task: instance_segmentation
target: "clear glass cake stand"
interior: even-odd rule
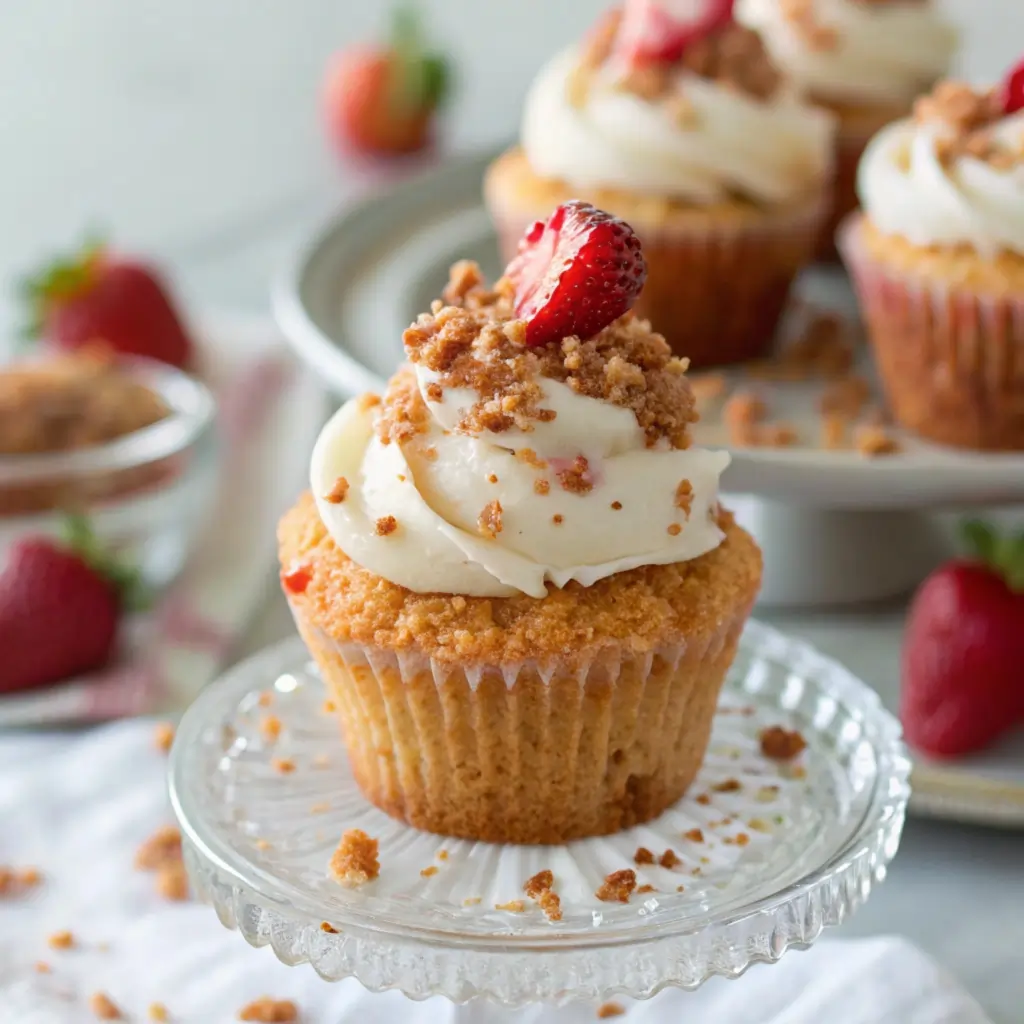
[[[183,833],[186,865],[198,894],[214,906],[222,922],[292,966],[307,962],[328,981],[354,976],[371,991],[398,989],[416,1000],[440,993],[458,1003],[482,996],[506,1005],[651,996],[666,986],[694,988],[713,975],[738,976],[754,962],[775,962],[791,947],[806,947],[865,901],[896,852],[906,812],[909,768],[897,725],[871,690],[836,663],[762,625],[750,623],[724,692],[704,769],[688,795],[656,821],[616,835],[552,847],[498,846],[433,836],[397,823],[365,802],[358,790],[316,672],[299,640],[285,642],[239,665],[199,696],[179,728],[170,763],[170,796]],[[359,827],[380,840],[381,877],[360,889],[345,890],[328,876],[327,863],[343,831]],[[809,746],[797,761],[780,765],[759,753],[758,732],[772,723],[798,727]],[[552,923],[522,891],[524,880],[546,867],[554,873],[563,919]],[[641,888],[626,904],[601,902],[593,895],[608,872],[633,867]],[[672,849],[680,864],[635,866],[633,857],[640,846],[660,857]],[[274,739],[261,726],[270,713],[283,727]]]

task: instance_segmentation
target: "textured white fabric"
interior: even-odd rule
[[[175,1023],[228,1024],[243,1004],[263,994],[292,999],[301,1007],[303,1024],[435,1024],[581,1024],[597,1019],[594,1005],[505,1011],[483,1003],[458,1008],[439,998],[416,1004],[395,993],[374,996],[353,982],[326,984],[308,967],[285,968],[268,949],[254,950],[237,934],[223,928],[210,908],[193,903],[169,904],[155,895],[152,876],[132,870],[137,845],[170,818],[164,791],[165,758],[152,747],[152,722],[121,722],[80,735],[0,735],[0,864],[37,866],[46,874],[45,884],[28,897],[0,902],[0,1024],[88,1024],[87,997],[98,989],[107,993],[133,1022],[144,1021],[151,1001],[165,1003]],[[921,952],[902,939],[885,937],[866,941],[825,940],[806,953],[791,952],[775,967],[756,967],[738,981],[713,981],[695,993],[668,991],[645,1003],[617,1000],[627,1009],[623,1024],[695,1021],[717,1024],[987,1024],[987,1019],[971,998]],[[76,935],[77,947],[63,952],[46,948],[46,935],[66,927]],[[52,965],[52,974],[38,974],[33,968],[38,959]]]

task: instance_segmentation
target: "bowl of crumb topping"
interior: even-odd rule
[[[70,512],[86,514],[100,539],[132,560],[150,587],[163,587],[179,573],[214,495],[216,458],[215,401],[205,385],[173,367],[149,359],[116,357],[103,351],[87,351],[16,362],[0,368],[0,554],[21,535],[58,532],[63,516]]]

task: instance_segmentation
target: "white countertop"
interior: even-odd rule
[[[351,193],[351,185],[323,143],[315,97],[325,57],[339,44],[370,33],[384,5],[344,0],[177,0],[51,0],[0,6],[0,287],[56,247],[71,245],[93,224],[123,245],[159,255],[171,266],[187,299],[204,307],[267,309],[266,281],[294,245],[320,217]],[[842,931],[849,936],[896,932],[911,938],[957,974],[998,1024],[1024,1022],[1024,835],[911,820],[888,882]],[[466,149],[513,136],[521,91],[542,59],[606,4],[605,0],[523,0],[511,5],[482,0],[431,0],[435,35],[454,53],[465,82],[451,119],[451,144]],[[1024,6],[1016,0],[950,0],[946,5],[962,23],[971,22],[962,70],[980,80],[994,78],[1017,57],[1024,33]],[[244,645],[244,654],[291,631],[283,602],[273,591]],[[818,621],[812,638],[826,648],[837,619]]]

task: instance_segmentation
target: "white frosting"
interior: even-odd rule
[[[937,155],[936,143],[944,130],[940,124],[920,124],[908,120],[892,124],[871,141],[860,166],[858,189],[862,205],[872,223],[884,234],[898,235],[919,246],[968,244],[984,255],[991,256],[1002,250],[1024,255],[1024,164],[1019,162],[1009,170],[998,170],[986,162],[970,156],[962,156],[946,167]],[[993,138],[1019,152],[1024,144],[1024,113],[1004,118],[992,131]]]
[[[776,64],[804,89],[822,97],[840,100],[907,104],[946,73],[957,45],[957,32],[943,19],[935,3],[913,0],[901,3],[874,5],[853,0],[811,0],[811,7],[816,24],[835,33],[835,46],[815,46],[785,12],[783,0],[737,0],[736,19],[759,31]]]
[[[728,454],[700,449],[649,448],[632,412],[576,393],[560,382],[543,378],[544,407],[555,410],[556,418],[529,431],[472,434],[454,430],[460,407],[475,402],[475,393],[445,390],[443,403],[427,402],[432,414],[429,429],[404,443],[381,444],[372,426],[379,407],[366,409],[357,399],[345,405],[324,428],[312,453],[311,484],[322,520],[340,549],[366,569],[413,591],[500,597],[521,593],[543,598],[547,581],[563,588],[572,579],[586,586],[615,573],[643,565],[665,564],[693,559],[718,546],[724,536],[715,522],[719,478],[728,463]],[[563,490],[555,472],[581,454],[588,459],[592,490],[583,494]],[[477,521],[483,508],[496,499],[502,506],[502,530],[493,539],[480,534]],[[675,504],[675,491],[682,479],[691,481],[692,501],[688,518]],[[324,498],[340,475],[350,483],[344,502],[334,505]],[[517,458],[513,449],[530,448],[549,465],[541,470]],[[399,528],[385,537],[375,534],[375,521],[390,515],[396,518]],[[550,492],[542,496],[534,490],[537,479],[547,480]],[[417,373],[424,396],[430,373]],[[677,536],[667,533],[673,522],[682,527]]]
[[[785,203],[819,187],[830,169],[832,122],[827,114],[806,104],[784,88],[767,102],[727,89],[719,84],[682,71],[673,84],[695,112],[693,127],[682,127],[665,103],[654,103],[622,88],[612,70],[602,68],[592,77],[583,107],[576,107],[570,99],[572,77],[579,61],[578,50],[571,49],[557,56],[534,81],[525,103],[521,142],[532,170],[544,177],[559,179],[578,189],[608,187],[707,205],[735,193],[766,203]]]

